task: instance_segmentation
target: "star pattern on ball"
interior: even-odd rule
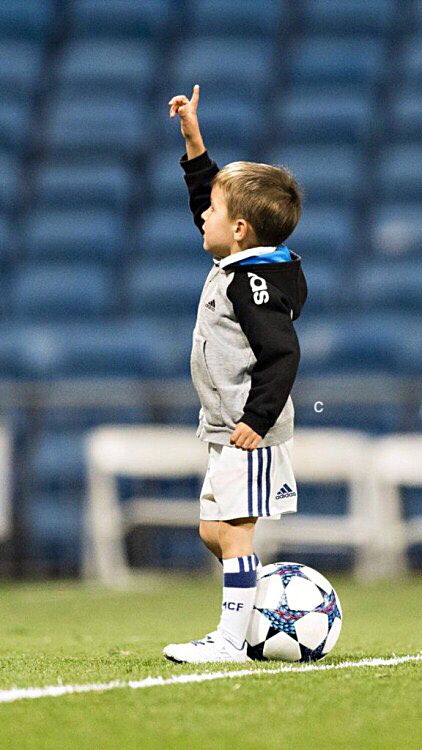
[[[316,612],[320,612],[326,614],[328,619],[329,626],[329,630],[330,630],[335,618],[341,619],[341,614],[337,602],[335,594],[333,589],[329,594],[318,587],[323,597],[323,602],[319,605],[312,611]]]
[[[278,609],[266,609],[257,608],[270,622],[276,633],[281,631],[289,635],[297,641],[295,626],[297,621],[307,614],[308,611],[292,610],[288,607],[287,602],[280,602]]]

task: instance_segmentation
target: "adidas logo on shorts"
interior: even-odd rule
[[[287,499],[285,498],[296,496],[296,492],[292,491],[291,487],[286,483],[284,483],[282,487],[278,490],[276,497],[277,501],[279,499]]]
[[[206,307],[211,310],[215,312],[216,308],[215,301],[214,299],[205,304]]]

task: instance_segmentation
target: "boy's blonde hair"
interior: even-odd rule
[[[284,167],[246,161],[235,161],[224,166],[212,179],[211,186],[217,185],[221,190],[225,200],[230,221],[240,218],[247,220],[254,231],[258,244],[262,246],[278,246],[292,233],[298,222],[302,211],[302,192],[290,171]]]

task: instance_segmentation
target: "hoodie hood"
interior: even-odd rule
[[[252,266],[259,266],[259,275],[263,277],[289,298],[293,312],[293,320],[299,317],[302,308],[307,298],[307,283],[301,265],[302,258],[283,244],[275,247],[257,247],[238,252],[219,260],[214,258],[214,264],[227,273],[233,272],[237,273],[250,271]]]

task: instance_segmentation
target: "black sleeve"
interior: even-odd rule
[[[184,178],[189,191],[189,207],[193,214],[195,224],[203,235],[203,220],[200,215],[210,206],[211,182],[212,177],[220,171],[215,161],[210,158],[206,150],[204,153],[197,157],[190,159],[187,158],[187,153],[184,153],[180,160],[180,165],[185,170]]]
[[[254,294],[250,283],[251,279],[246,272],[234,272],[234,277],[227,290],[227,295],[233,305],[234,311],[241,327],[247,338],[257,360],[251,372],[251,386],[242,417],[237,421],[246,423],[263,438],[279,417],[293,386],[299,364],[300,354],[299,342],[291,318],[291,305],[287,296],[271,283],[268,272],[266,279],[269,300],[259,305],[254,300]],[[262,299],[262,294],[256,299]]]

